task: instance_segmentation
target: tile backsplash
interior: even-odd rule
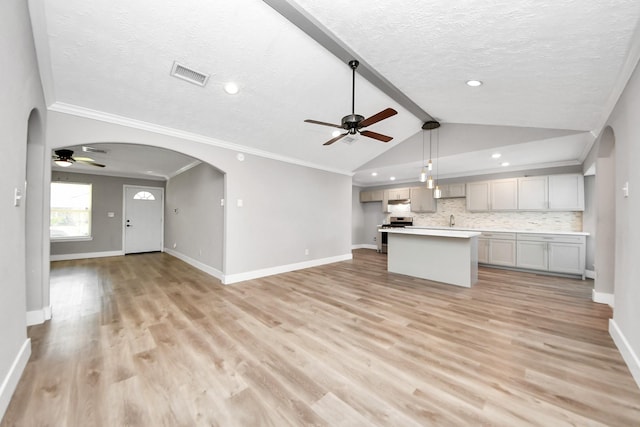
[[[582,231],[582,212],[529,212],[523,211],[501,212],[470,212],[466,210],[466,198],[453,198],[451,199],[441,199],[437,201],[437,213],[427,213],[403,212],[401,216],[413,216],[415,226],[449,226],[449,217],[453,214],[455,218],[455,227],[497,229],[532,230],[577,232]],[[400,213],[387,215],[386,222],[390,216],[396,216]]]

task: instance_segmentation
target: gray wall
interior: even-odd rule
[[[224,174],[215,168],[207,164],[201,164],[172,178],[167,182],[166,193],[165,218],[165,247],[184,255],[222,272],[223,268],[224,209],[220,202],[224,197]]]
[[[236,151],[216,145],[217,141],[198,141],[107,122],[51,111],[47,123],[47,142],[50,149],[97,141],[145,144],[179,151],[210,164],[225,173],[225,224],[223,272],[227,275],[241,275],[248,272],[326,258],[350,256],[352,232],[351,228],[352,194],[351,177],[245,153],[245,161],[238,161]],[[242,207],[238,206],[238,200],[242,200]],[[305,249],[309,249],[309,255],[305,255]]]
[[[51,175],[51,181],[70,182],[92,184],[92,241],[51,242],[51,255],[77,254],[102,252],[123,251],[122,235],[123,195],[123,185],[134,185],[165,188],[165,181],[137,179],[68,172],[53,171]],[[112,212],[116,215],[112,218],[108,217],[107,212]]]
[[[594,272],[595,252],[597,238],[596,233],[597,232],[596,225],[596,180],[594,175],[584,177],[585,209],[583,213],[583,231],[590,233],[590,234],[586,239],[586,255],[585,268]]]
[[[352,224],[352,245],[361,245],[366,243],[364,220],[364,214],[363,207],[365,204],[359,202],[359,194],[362,189],[357,186],[353,186],[352,191],[352,218],[351,216]]]
[[[640,191],[640,128],[637,121],[640,116],[640,70],[636,67],[634,72],[608,121],[608,125],[612,127],[615,138],[615,184],[609,189],[615,196],[615,298],[614,321],[636,356],[640,354],[640,282],[640,271],[638,260],[640,260]],[[629,183],[630,193],[628,198],[624,198],[621,189],[627,181]],[[636,381],[640,384],[640,366],[635,366]]]
[[[39,78],[26,0],[2,0],[0,4],[0,79],[0,128],[2,132],[0,142],[3,153],[10,153],[10,161],[5,162],[0,170],[0,231],[3,241],[0,258],[0,384],[7,384],[0,396],[0,417],[4,414],[16,380],[20,374],[21,364],[10,378],[12,364],[19,358],[21,348],[29,349],[26,332],[26,211],[26,199],[19,207],[14,207],[14,189],[25,190],[28,138],[37,138],[36,144],[43,144],[38,129],[43,126],[45,109]],[[34,247],[34,257],[42,263],[41,252]],[[42,217],[42,212],[31,219],[39,222]],[[38,109],[40,114],[30,115],[34,109]],[[34,187],[43,184],[33,182]],[[28,125],[32,116],[32,126]]]

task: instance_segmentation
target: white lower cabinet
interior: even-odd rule
[[[483,232],[481,239],[479,237],[478,262],[483,263],[502,266],[516,266],[516,237],[515,233],[487,232]]]
[[[482,263],[487,264],[489,263],[489,239],[480,237],[478,239],[478,263]]]
[[[574,274],[584,276],[585,262],[585,246],[586,240],[585,236],[571,235],[534,234],[518,233],[517,238],[517,267],[522,268],[560,273]]]

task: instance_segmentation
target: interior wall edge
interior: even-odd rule
[[[31,342],[30,338],[27,338],[22,345],[15,358],[6,376],[3,380],[0,386],[0,420],[2,420],[16,388],[29,359],[31,354]]]
[[[628,367],[638,387],[640,388],[640,359],[631,346],[629,342],[616,323],[615,319],[609,319],[609,333]]]

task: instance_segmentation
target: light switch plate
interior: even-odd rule
[[[16,207],[20,206],[22,198],[22,192],[20,189],[16,188],[14,190],[14,206]]]
[[[237,199],[237,207],[243,207],[243,200],[241,199]]]
[[[623,193],[623,197],[625,197],[625,198],[629,197],[629,182],[625,182],[625,184],[623,188],[622,189]]]

